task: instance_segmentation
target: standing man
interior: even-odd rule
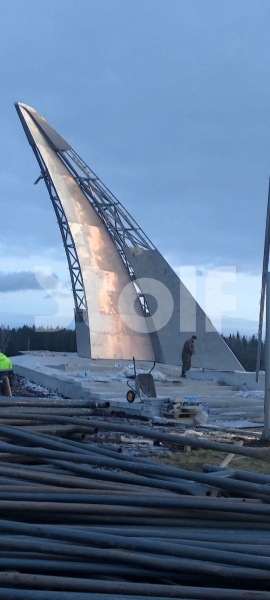
[[[197,339],[197,335],[193,335],[191,338],[185,341],[182,351],[182,372],[181,377],[187,378],[186,377],[186,371],[190,370],[191,366],[191,358],[194,353],[195,353],[194,344]]]

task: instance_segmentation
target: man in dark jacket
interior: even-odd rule
[[[197,335],[193,335],[191,338],[185,341],[182,351],[182,372],[181,377],[186,377],[186,371],[190,370],[191,366],[191,358],[194,353],[195,353],[194,344],[197,339]]]

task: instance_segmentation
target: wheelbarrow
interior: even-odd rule
[[[129,379],[127,382],[129,389],[126,395],[126,400],[130,403],[134,402],[136,396],[140,397],[140,401],[142,401],[144,397],[156,397],[156,392],[155,385],[153,377],[151,373],[155,366],[155,361],[149,373],[141,373],[137,374],[136,367],[135,359],[133,356],[134,378],[134,388],[131,384]]]

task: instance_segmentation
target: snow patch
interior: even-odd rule
[[[164,374],[157,370],[153,370],[151,373],[152,376],[155,381],[168,381],[167,377]],[[134,378],[134,368],[128,367],[124,367],[124,368],[121,372],[122,375],[127,378]],[[138,369],[140,370],[136,370],[136,374],[149,374],[149,371]]]
[[[250,390],[252,391],[244,390],[240,390],[234,395],[245,398],[251,397],[256,398],[264,398],[264,391],[256,390]]]
[[[50,390],[49,389],[38,384],[36,384],[30,381],[31,380],[26,380],[25,383],[25,387],[32,390],[37,392],[41,392],[49,394],[50,392]]]
[[[225,427],[237,429],[246,428],[264,427],[262,422],[258,423],[251,421],[243,419],[238,419],[240,420],[227,420],[229,421],[224,420],[216,421],[207,423],[204,427],[208,427],[208,426],[212,428],[213,426],[218,429],[220,428],[222,429]]]

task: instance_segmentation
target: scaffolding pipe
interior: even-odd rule
[[[192,586],[172,585],[126,582],[108,581],[104,581],[96,579],[76,579],[68,577],[41,575],[34,575],[30,573],[16,573],[6,572],[0,574],[0,585],[13,585],[22,587],[26,586],[34,589],[43,588],[50,590],[54,590],[82,592],[88,592],[111,595],[112,600],[118,595],[122,600],[127,597],[131,599],[131,596],[157,598],[177,598],[182,599],[187,598],[193,600],[240,600],[249,597],[250,593],[246,590],[238,590],[215,588],[200,588]],[[269,600],[269,595],[265,592],[252,592],[252,600]]]
[[[233,453],[270,462],[270,449],[258,449],[245,447],[227,443],[216,442],[194,437],[196,436],[177,435],[169,433],[164,433],[148,428],[119,424],[112,423],[105,421],[95,421],[92,417],[88,427],[93,428],[97,427],[100,430],[129,433],[141,437],[157,440],[165,443],[182,447],[186,445],[190,445],[195,448],[199,448],[210,449],[228,453]],[[38,420],[41,422],[79,425],[87,429],[86,420],[72,417],[53,415],[41,415],[36,416],[31,414],[18,414],[14,418],[19,418],[23,420]],[[0,412],[0,419],[5,418],[6,414]],[[13,416],[11,413],[8,417],[12,420]]]

